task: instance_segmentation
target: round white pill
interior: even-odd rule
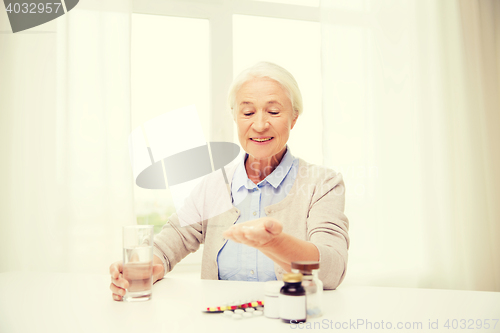
[[[244,314],[243,312],[243,317],[251,317],[252,315],[253,314],[249,312],[245,312]]]
[[[244,313],[244,310],[242,309],[238,309],[234,310],[235,315],[236,314],[240,314]]]
[[[258,310],[254,312],[253,313],[254,316],[259,316],[263,314],[263,312]]]
[[[259,311],[264,311],[264,307],[260,306],[259,306],[255,309]]]
[[[246,308],[246,310],[244,311],[249,312],[253,312],[256,310],[254,308],[250,307],[251,308]]]
[[[227,310],[225,312],[224,310],[224,315],[228,316],[232,316],[233,315],[233,311]]]

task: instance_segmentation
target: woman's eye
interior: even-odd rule
[[[269,111],[270,114],[275,115],[279,114],[279,111]]]
[[[253,112],[245,112],[243,113],[245,116],[249,116],[253,114]]]

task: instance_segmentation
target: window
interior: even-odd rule
[[[131,65],[132,85],[131,89],[132,97],[132,130],[141,126],[147,121],[168,111],[192,104],[196,105],[206,139],[209,132],[210,121],[209,116],[208,20],[154,15],[132,14],[132,56]],[[135,185],[134,192],[138,224],[155,224],[155,233],[159,232],[161,227],[175,210],[169,191],[144,189]]]

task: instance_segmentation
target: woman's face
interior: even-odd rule
[[[255,78],[242,85],[236,95],[236,103],[234,115],[238,130],[238,135],[241,146],[248,154],[256,159],[261,160],[269,158],[279,154],[283,151],[289,137],[290,131],[294,126],[297,119],[292,108],[291,102],[283,88],[275,80],[264,78]]]

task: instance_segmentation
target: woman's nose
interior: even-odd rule
[[[261,113],[257,115],[256,116],[255,120],[253,124],[254,130],[258,132],[262,132],[266,130],[269,126],[268,120],[266,116],[262,113]]]

